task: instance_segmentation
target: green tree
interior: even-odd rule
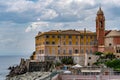
[[[60,66],[62,64],[60,62],[56,62],[55,65],[56,66]]]
[[[104,53],[101,52],[95,52],[95,55],[100,56]]]
[[[96,63],[94,64],[98,64],[97,65],[103,62],[103,60],[104,56],[102,52],[97,52],[93,53],[97,56],[99,56],[99,57]]]
[[[64,64],[73,64],[73,58],[71,57],[67,57],[69,58],[64,58],[60,61]]]
[[[115,70],[120,70],[120,59],[112,59],[114,60],[110,60],[106,62],[105,63],[106,66],[114,69]]]
[[[114,54],[112,53],[108,53],[107,55],[106,53],[106,58],[108,59],[112,59],[111,60],[116,58]]]

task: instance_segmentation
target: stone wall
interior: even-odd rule
[[[10,71],[8,75],[9,76],[14,76],[23,74],[27,72],[31,72],[40,71],[44,71],[45,72],[50,71],[52,64],[52,62],[44,62],[34,61],[29,59],[25,60],[26,59],[21,59],[21,61],[19,65],[10,67],[10,69],[9,67]]]

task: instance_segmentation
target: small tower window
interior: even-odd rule
[[[100,21],[100,26],[102,29],[102,21]]]

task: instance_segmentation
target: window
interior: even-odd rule
[[[86,45],[88,45],[88,42],[86,42]]]
[[[75,53],[78,53],[78,50],[76,48]]]
[[[49,35],[46,35],[46,38],[49,38]]]
[[[41,54],[41,50],[39,50],[40,55]]]
[[[86,53],[88,53],[88,50],[86,50]]]
[[[81,49],[81,53],[84,53],[83,49]]]
[[[100,26],[102,29],[102,21],[100,21]]]
[[[76,36],[76,39],[78,39],[78,36]]]
[[[45,49],[47,50],[45,50],[47,54],[49,54],[49,50],[51,49],[47,48]]]
[[[109,47],[110,46],[113,44],[109,43]]]
[[[88,66],[90,66],[90,63],[88,63]]]
[[[43,42],[43,46],[45,43],[46,42]],[[41,44],[41,43],[40,42],[40,44]]]
[[[52,38],[55,38],[55,35],[52,35]]]
[[[78,42],[76,42],[76,45],[78,45]]]
[[[55,43],[56,42],[52,42],[53,46]]]
[[[83,45],[83,42],[81,42],[81,45]]]
[[[72,50],[69,50],[69,54],[72,54]]]
[[[92,36],[89,37],[92,39]]]
[[[58,50],[58,54],[60,54],[60,50]]]
[[[65,42],[62,44],[66,45]]]
[[[88,58],[91,59],[91,57]]]
[[[44,50],[41,50],[42,55],[44,52]]]
[[[52,48],[52,54],[55,54],[55,48]]]
[[[38,46],[38,44],[34,44],[37,46]]]
[[[81,39],[83,39],[83,35],[81,35]]]
[[[90,50],[91,55],[92,54],[92,50]]]
[[[69,41],[69,45],[72,45],[72,43],[73,42]]]
[[[49,43],[47,40],[46,42],[47,46]]]
[[[65,34],[64,37],[65,38],[66,38]]]
[[[36,38],[36,40],[39,40],[39,38]]]
[[[90,44],[91,46],[93,42],[91,40]]]
[[[63,50],[63,54],[65,54],[65,50]]]
[[[60,35],[56,36],[59,38],[60,38]]]
[[[86,39],[88,39],[88,36],[86,36]]]
[[[73,38],[71,37],[73,36],[69,35],[69,39]]]
[[[119,50],[115,51],[118,53],[119,53]]]

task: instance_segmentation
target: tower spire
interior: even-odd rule
[[[101,4],[100,3],[99,9],[97,13],[97,15],[101,15],[100,14],[104,15],[104,14],[101,8]]]

